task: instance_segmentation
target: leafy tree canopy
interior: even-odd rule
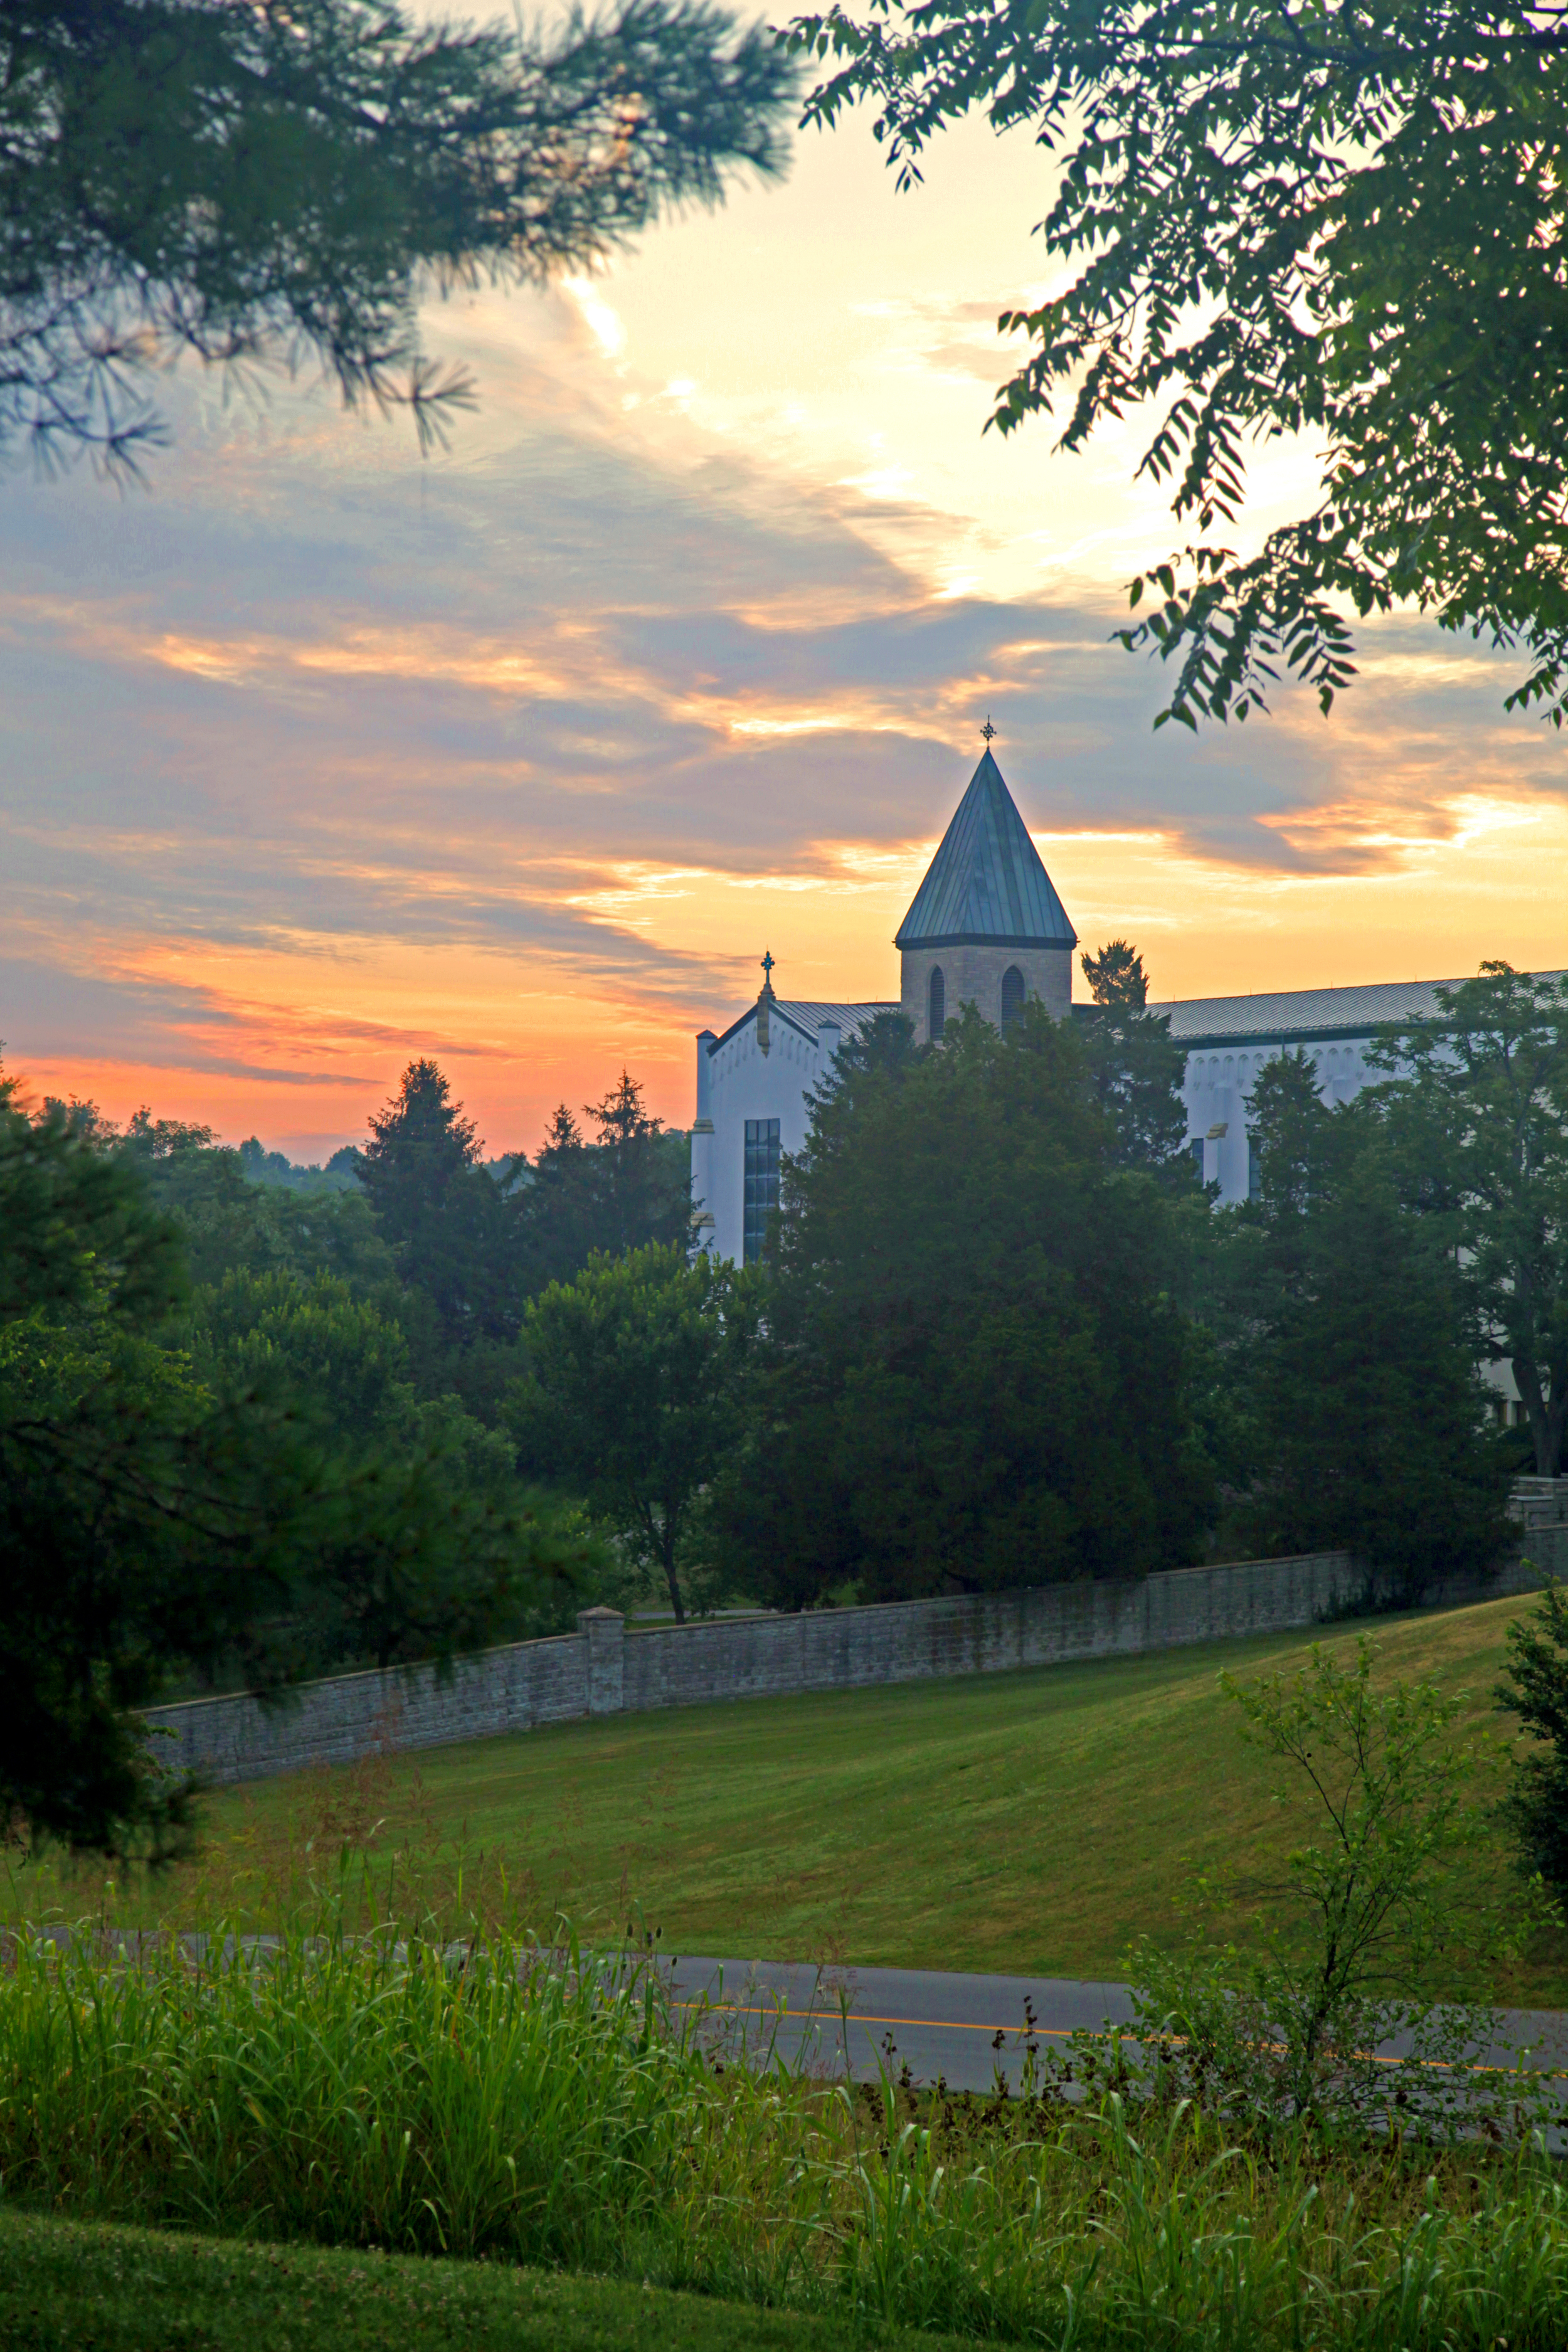
[[[1489,961],[1474,980],[1440,992],[1434,1018],[1389,1031],[1369,1058],[1393,1074],[1383,1094],[1387,1129],[1406,1201],[1426,1216],[1459,1268],[1478,1353],[1510,1365],[1529,1420],[1539,1475],[1559,1475],[1568,1423],[1568,981],[1518,973],[1502,961]]]
[[[0,1811],[32,1832],[112,1849],[141,1835],[156,1853],[184,1833],[189,1798],[153,1771],[126,1711],[153,1696],[171,1663],[195,1660],[230,1643],[258,1607],[277,1606],[281,1597],[266,1509],[247,1528],[253,1490],[234,1471],[232,1433],[184,1365],[153,1345],[146,1333],[180,1304],[184,1273],[174,1227],[153,1208],[132,1166],[99,1150],[57,1108],[34,1123],[17,1105],[14,1083],[0,1077]]]
[[[768,1307],[763,1407],[750,1443],[725,1480],[724,1524],[746,1587],[787,1606],[811,1602],[849,1579],[872,1599],[1088,1575],[1131,1576],[1193,1559],[1208,1497],[1187,1411],[1189,1327],[1171,1297],[1171,1209],[1147,1174],[1118,1167],[1115,1131],[1094,1101],[1079,1034],[1035,1004],[1004,1038],[967,1008],[934,1049],[910,1050],[907,1024],[892,1015],[839,1056],[839,1083],[819,1095],[805,1153],[787,1165]]]
[[[1314,687],[1325,711],[1353,674],[1351,621],[1412,600],[1445,625],[1522,649],[1528,665],[1510,705],[1541,704],[1559,726],[1568,711],[1568,29],[1559,5],[1526,9],[1486,0],[1391,0],[1391,5],[1264,0],[871,0],[864,12],[839,4],[793,21],[795,46],[836,68],[808,99],[805,119],[826,124],[865,101],[904,185],[939,128],[977,109],[999,130],[1026,127],[1053,163],[1053,192],[1042,227],[1054,289],[1036,309],[1002,313],[1000,331],[1027,335],[1031,350],[999,394],[992,423],[1007,433],[1037,413],[1060,418],[1058,446],[1073,452],[1143,402],[1157,415],[1138,472],[1173,488],[1173,512],[1196,537],[1133,584],[1162,601],[1122,641],[1180,661],[1165,719],[1245,718],[1283,670]],[[1321,456],[1317,500],[1247,553],[1226,540],[1244,514],[1249,446],[1300,432]]]
[[[1215,1279],[1205,1303],[1226,1336],[1226,1376],[1246,1428],[1244,1492],[1229,1515],[1228,1535],[1243,1549],[1263,1557],[1346,1547],[1394,1577],[1412,1598],[1443,1570],[1485,1572],[1503,1554],[1506,1461],[1491,1434],[1458,1279],[1440,1234],[1401,1204],[1377,1095],[1332,1110],[1322,1102],[1310,1062],[1285,1055],[1266,1065],[1251,1089],[1252,1145],[1260,1160],[1258,1198],[1219,1219]]]
[[[790,68],[760,27],[744,33],[707,0],[626,0],[599,21],[573,9],[550,38],[509,23],[483,29],[423,22],[385,0],[0,0],[0,457],[26,444],[47,464],[87,447],[121,472],[166,435],[147,391],[154,370],[185,352],[228,365],[317,359],[349,403],[409,404],[425,440],[468,386],[433,367],[421,350],[416,311],[422,289],[543,278],[590,264],[674,205],[717,202],[731,169],[779,170]]]
[[[689,1260],[683,1245],[652,1244],[614,1260],[596,1256],[569,1285],[552,1284],[529,1307],[525,1334],[529,1373],[509,1399],[508,1415],[526,1463],[538,1474],[570,1482],[618,1538],[630,1562],[661,1580],[679,1622],[691,1601],[714,1598],[712,1562],[701,1540],[702,1496],[741,1437],[746,1407],[747,1371],[762,1300],[758,1276],[699,1254]]]
[[[89,1101],[45,1098],[44,1113],[100,1154],[116,1154],[141,1177],[147,1200],[167,1218],[171,1244],[181,1255],[191,1281],[198,1288],[219,1282],[229,1273],[289,1270],[307,1278],[324,1272],[341,1279],[361,1296],[395,1284],[395,1265],[353,1177],[354,1152],[334,1155],[333,1168],[348,1186],[283,1188],[254,1181],[254,1159],[216,1144],[205,1125],[157,1118],[144,1107],[121,1129]]]
[[[238,1154],[247,1176],[254,1182],[273,1184],[307,1192],[325,1192],[352,1191],[354,1185],[357,1153],[351,1144],[333,1153],[326,1165],[292,1163],[282,1151],[268,1150],[255,1135],[238,1145]]]
[[[237,1188],[241,1206],[366,1220],[363,1202],[305,1202],[246,1185],[235,1158],[184,1139],[163,1152],[140,1151],[58,1106],[32,1120],[0,1077],[0,1817],[25,1832],[110,1852],[168,1853],[188,1830],[192,1789],[152,1763],[135,1712],[180,1680],[226,1672],[269,1695],[292,1677],[352,1659],[392,1665],[554,1623],[588,1556],[582,1539],[520,1487],[508,1441],[471,1421],[451,1399],[417,1402],[405,1378],[406,1341],[382,1307],[332,1272],[304,1279],[281,1251],[261,1246],[216,1285],[189,1285],[182,1240],[187,1211]],[[265,1215],[247,1223],[237,1209],[225,1238],[252,1245],[279,1240]],[[159,1177],[180,1187],[173,1215],[154,1197]]]

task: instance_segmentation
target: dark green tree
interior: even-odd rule
[[[700,1538],[704,1495],[738,1444],[745,1419],[748,1370],[762,1296],[756,1276],[670,1244],[651,1244],[614,1259],[597,1255],[569,1285],[552,1284],[529,1307],[525,1333],[529,1373],[509,1400],[509,1419],[528,1467],[583,1493],[595,1517],[613,1530],[630,1563],[662,1581],[678,1622],[685,1620],[695,1570],[701,1598],[713,1597],[712,1560]]]
[[[216,1145],[183,1144],[152,1159],[130,1150],[127,1156],[144,1179],[149,1199],[174,1223],[193,1285],[207,1288],[233,1271],[259,1276],[284,1271],[309,1279],[321,1273],[343,1281],[357,1297],[391,1296],[398,1289],[396,1263],[357,1183],[351,1192],[309,1193],[253,1182],[239,1154]]]
[[[1142,1011],[1147,1002],[1147,980],[1141,954],[1125,940],[1114,940],[1095,953],[1087,951],[1079,959],[1096,1006]]]
[[[795,46],[837,68],[807,101],[805,120],[825,124],[864,104],[902,186],[918,178],[921,153],[943,124],[980,110],[998,131],[1016,126],[1043,148],[1054,189],[1041,229],[1053,290],[1035,309],[1003,312],[1000,331],[1029,338],[992,419],[1005,433],[1037,413],[1062,417],[1058,446],[1074,452],[1143,403],[1152,414],[1139,474],[1173,486],[1174,513],[1193,537],[1183,555],[1143,574],[1162,608],[1123,639],[1181,660],[1167,718],[1247,716],[1282,670],[1315,687],[1325,710],[1352,676],[1352,619],[1412,601],[1446,626],[1525,649],[1529,666],[1510,703],[1541,702],[1560,724],[1568,704],[1568,33],[1558,7],[1531,12],[1485,0],[1277,6],[1265,0],[1199,8],[1184,0],[1042,0],[1001,8],[973,0],[875,0],[796,17]],[[1268,530],[1255,554],[1226,543],[1246,506],[1247,445],[1304,434],[1321,467],[1318,496],[1304,514]]]
[[[1384,1096],[1405,1197],[1423,1213],[1455,1261],[1469,1307],[1477,1351],[1492,1361],[1508,1362],[1528,1417],[1538,1475],[1559,1475],[1568,1423],[1568,981],[1520,974],[1504,962],[1489,961],[1475,980],[1438,992],[1438,1011],[1431,1020],[1391,1030],[1369,1057],[1393,1074]]]
[[[148,1163],[59,1108],[31,1120],[0,1077],[0,1815],[28,1835],[113,1853],[168,1853],[190,1827],[192,1789],[157,1771],[136,1713],[182,1678],[210,1678],[221,1666],[270,1698],[292,1677],[345,1659],[389,1664],[436,1657],[558,1618],[587,1549],[518,1486],[508,1443],[443,1404],[413,1404],[400,1380],[402,1335],[331,1276],[305,1285],[291,1272],[232,1273],[217,1297],[188,1290],[178,1223],[152,1201]],[[208,1156],[185,1143],[157,1165]]]
[[[1494,1693],[1500,1707],[1516,1716],[1531,1738],[1531,1746],[1516,1756],[1503,1810],[1527,1873],[1539,1874],[1558,1895],[1568,1894],[1568,1598],[1562,1584],[1547,1585],[1538,1608],[1527,1620],[1511,1622],[1507,1629],[1508,1673]]]
[[[595,1246],[609,1255],[648,1246],[686,1246],[692,1237],[689,1141],[684,1131],[668,1131],[647,1111],[641,1087],[623,1069],[617,1085],[586,1113],[599,1129],[595,1171],[600,1210]]]
[[[390,0],[300,0],[250,7],[227,0],[6,0],[0,6],[0,454],[26,443],[47,463],[86,447],[122,472],[164,434],[149,393],[158,372],[184,352],[231,367],[317,360],[349,404],[409,404],[425,438],[468,387],[424,357],[417,324],[421,293],[493,279],[534,281],[592,264],[674,205],[718,201],[733,169],[778,170],[790,69],[761,27],[745,33],[703,0],[630,0],[592,22],[574,8],[550,38],[509,23],[484,29],[418,21]]]
[[[624,1069],[617,1085],[584,1112],[598,1129],[596,1140],[587,1141],[564,1103],[558,1108],[543,1144],[516,1198],[530,1290],[538,1293],[553,1281],[569,1282],[595,1254],[612,1256],[647,1246],[687,1246],[694,1230],[690,1198],[689,1142],[683,1130],[668,1131],[647,1112],[641,1087]]]
[[[175,1229],[153,1208],[132,1166],[101,1149],[57,1108],[34,1123],[16,1104],[14,1083],[0,1077],[0,1810],[29,1834],[114,1852],[137,1843],[156,1855],[178,1843],[189,1822],[189,1793],[151,1765],[132,1710],[155,1696],[169,1672],[224,1650],[287,1597],[274,1541],[275,1510],[247,1474],[235,1424],[149,1334],[178,1304],[184,1276]]]
[[[1360,1554],[1413,1600],[1442,1571],[1486,1572],[1506,1549],[1506,1463],[1491,1433],[1457,1272],[1436,1231],[1403,1206],[1390,1165],[1377,1098],[1331,1110],[1320,1098],[1315,1070],[1304,1057],[1283,1055],[1267,1065],[1251,1089],[1252,1142],[1260,1158],[1260,1197],[1227,1215],[1219,1255],[1220,1312],[1229,1314],[1228,1376],[1241,1398],[1252,1475],[1228,1522],[1232,1542],[1264,1557],[1343,1547]]]
[[[1074,1029],[1034,1007],[1005,1038],[968,1012],[950,1024],[939,1051],[912,1053],[901,1022],[839,1059],[839,1082],[819,1097],[804,1154],[785,1166],[774,1271],[768,1294],[762,1403],[746,1447],[723,1480],[722,1526],[746,1588],[784,1605],[808,1604],[849,1580],[870,1600],[1039,1582],[1077,1575],[1134,1576],[1195,1558],[1208,1496],[1187,1404],[1189,1330],[1170,1290],[1171,1208],[1149,1174],[1118,1167],[1115,1132],[1092,1098],[1083,1046]]]
[[[82,1142],[106,1153],[120,1151],[143,1181],[148,1201],[169,1219],[192,1283],[199,1288],[220,1281],[230,1272],[292,1271],[306,1277],[324,1272],[344,1280],[358,1297],[394,1288],[396,1270],[353,1176],[357,1156],[350,1146],[333,1157],[331,1185],[291,1187],[295,1196],[255,1179],[255,1156],[261,1147],[242,1146],[237,1152],[216,1144],[207,1126],[157,1118],[144,1106],[121,1130],[89,1101],[45,1098],[44,1111]]]
[[[298,1444],[323,1465],[312,1523],[299,1528],[289,1616],[273,1632],[291,1673],[325,1672],[349,1664],[395,1665],[563,1628],[575,1605],[579,1578],[591,1565],[591,1548],[518,1478],[511,1442],[468,1413],[458,1395],[418,1396],[407,1338],[387,1298],[357,1297],[345,1282],[329,1274],[233,1272],[193,1298],[187,1337],[192,1368],[214,1395],[284,1416]]]
[[[449,1083],[433,1061],[422,1057],[406,1068],[396,1097],[371,1118],[371,1139],[361,1153],[357,1170],[379,1231],[394,1255],[402,1280],[430,1301],[444,1347],[457,1349],[478,1339],[510,1340],[517,1335],[522,1305],[522,1273],[515,1213],[496,1181],[479,1162],[480,1148],[473,1124],[452,1099]]]
[[[339,1446],[392,1446],[409,1438],[416,1409],[405,1333],[377,1302],[358,1297],[342,1279],[321,1272],[306,1281],[291,1271],[253,1272],[237,1268],[195,1296],[186,1334],[193,1368],[210,1387],[227,1383],[247,1392],[277,1387],[323,1439]]]
[[[536,1294],[555,1281],[566,1282],[587,1263],[595,1247],[597,1200],[589,1147],[566,1104],[558,1106],[532,1166],[520,1169],[519,1178],[523,1189],[518,1210],[523,1233],[528,1287]]]
[[[1095,1097],[1113,1126],[1120,1164],[1156,1171],[1185,1190],[1192,1186],[1194,1171],[1187,1143],[1187,1117],[1182,1092],[1187,1055],[1171,1036],[1170,1016],[1147,1011],[1147,982],[1141,955],[1125,940],[1113,940],[1096,956],[1086,952],[1079,961],[1094,1003],[1078,1013]]]

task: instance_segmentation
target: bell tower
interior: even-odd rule
[[[1057,1018],[1066,1017],[1071,1000],[1071,961],[1078,938],[989,749],[994,730],[986,719],[984,751],[894,940],[901,954],[901,1008],[912,1022],[919,1045],[940,1039],[944,1022],[969,1003],[997,1027],[1007,1028],[1032,998],[1043,1002]]]

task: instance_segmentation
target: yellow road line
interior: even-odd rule
[[[1001,2032],[1015,2044],[1045,2038],[1068,2039],[1080,2031],[1105,2039],[1105,2029],[1036,2027],[1028,2030],[967,2021],[850,2012],[847,2024],[920,2027],[940,2032],[975,2032],[994,2037]],[[840,2022],[837,2012],[826,2010],[795,2011],[785,2007],[747,2005],[702,2000],[674,2002],[678,2010],[694,2011],[707,2009],[713,2013],[817,2024]],[[1432,2061],[1420,2062],[1373,2053],[1372,2063],[1391,2067],[1419,2063],[1433,2071],[1454,2072],[1448,2062]],[[1490,2063],[1474,2063],[1461,2070],[1475,2073],[1514,2073],[1516,2068]],[[1530,2069],[1537,2078],[1568,2079],[1568,2069]],[[1122,2029],[1131,2040],[1141,2040],[1131,2026]]]

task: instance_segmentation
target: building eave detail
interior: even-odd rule
[[[919,953],[956,947],[970,947],[1035,951],[1058,951],[1070,953],[1079,944],[1077,933],[1070,930],[1066,936],[1045,938],[1036,935],[985,933],[966,931],[910,940],[897,936],[891,944],[904,951]]]

